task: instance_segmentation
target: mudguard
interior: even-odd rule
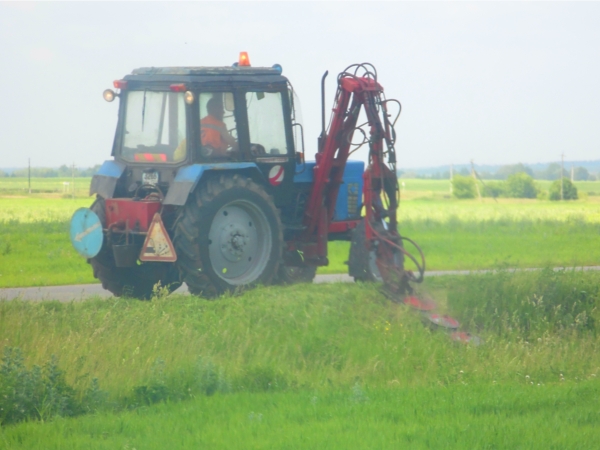
[[[114,160],[109,160],[104,162],[96,174],[93,175],[90,187],[90,195],[97,194],[106,199],[112,198],[116,187],[117,182],[127,166]]]
[[[163,202],[166,205],[174,205],[181,206],[185,204],[189,195],[195,188],[205,173],[219,171],[223,173],[244,171],[250,175],[256,175],[261,179],[265,179],[261,172],[258,168],[256,163],[233,163],[211,164],[195,164],[181,168],[177,173],[174,182],[170,187],[168,192]]]

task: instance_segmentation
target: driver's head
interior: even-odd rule
[[[222,98],[218,97],[212,97],[207,103],[207,110],[208,114],[220,120],[222,120],[224,116],[224,109],[223,105]]]

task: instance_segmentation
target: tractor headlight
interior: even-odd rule
[[[108,102],[112,102],[114,99],[116,95],[115,92],[110,89],[106,89],[103,93],[103,96],[104,100]]]
[[[184,95],[184,100],[186,104],[190,105],[194,103],[195,97],[192,91],[186,91]]]

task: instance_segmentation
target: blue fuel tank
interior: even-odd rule
[[[347,161],[343,176],[343,181],[339,189],[333,221],[342,221],[356,219],[360,218],[363,200],[362,198],[363,182],[364,162],[360,161]],[[313,184],[315,161],[306,161],[304,165],[297,165],[297,172],[303,170],[294,176],[294,183]]]

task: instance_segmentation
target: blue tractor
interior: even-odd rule
[[[76,211],[71,224],[72,245],[90,262],[95,276],[114,295],[149,299],[157,283],[171,291],[185,282],[191,293],[208,298],[258,284],[305,282],[313,280],[318,266],[328,265],[327,244],[332,240],[352,241],[348,264],[351,275],[358,280],[384,280],[391,293],[410,291],[409,281],[421,281],[425,264],[405,251],[395,218],[399,199],[394,143],[396,138],[388,106],[396,100],[385,100],[373,66],[366,64],[351,66],[340,74],[334,109],[328,129],[323,127],[314,161],[305,161],[303,128],[297,116],[294,89],[279,67],[250,67],[248,56],[242,52],[239,62],[230,67],[196,67],[140,68],[114,83],[114,90],[103,91],[105,101],[120,100],[111,160],[105,162],[93,177],[89,193],[97,198],[90,208]],[[365,137],[362,143],[369,146],[369,163],[348,160],[352,147],[352,135],[359,128]],[[418,274],[403,269],[406,256],[417,264]],[[356,123],[361,109],[366,113],[367,123],[361,127]]]

